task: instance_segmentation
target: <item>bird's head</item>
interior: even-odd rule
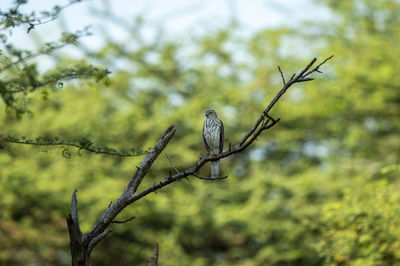
[[[213,110],[207,110],[205,113],[206,118],[217,118],[217,113]]]

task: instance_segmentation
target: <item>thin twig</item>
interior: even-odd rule
[[[267,122],[263,127],[263,130],[266,130],[272,127],[281,120],[279,119],[281,118],[279,118],[275,120],[271,119],[272,122],[268,124]]]
[[[335,56],[333,55],[329,56],[331,57],[326,58],[323,62],[316,66],[316,67],[305,74],[304,73],[304,77],[306,77],[312,73],[315,72],[323,73],[320,70],[319,72],[319,67],[320,67],[324,64],[329,60],[333,58]]]
[[[166,154],[166,157],[170,163],[172,167],[173,167],[177,174],[178,173],[179,174],[180,173],[178,169],[177,169],[169,158],[168,154],[166,152],[165,156]]]
[[[268,124],[271,120],[269,117],[268,119],[264,119],[261,125],[261,127],[263,127]]]
[[[243,145],[247,139],[251,136],[258,127],[260,124],[264,119],[264,115],[261,115],[253,126],[250,130],[242,139],[239,143],[238,145],[239,147]]]
[[[159,155],[164,149],[174,135],[175,131],[175,127],[173,126],[168,127],[162,136],[157,143],[152,149],[146,156],[143,160],[127,186],[121,196],[115,202],[110,208],[106,209],[90,232],[86,235],[89,240],[94,238],[101,234],[121,211],[128,205],[133,201],[131,201],[144,177],[148,172],[150,168]],[[156,186],[156,184],[152,186]]]
[[[303,82],[310,81],[314,80],[314,78],[302,78],[297,81],[298,82]]]
[[[101,233],[94,238],[89,242],[88,249],[88,254],[90,254],[93,248],[103,239],[110,233],[114,230],[111,229],[107,229],[107,230]]]
[[[78,148],[81,150],[85,150],[93,153],[100,154],[125,157],[131,157],[144,155],[148,153],[148,151],[140,152],[133,154],[116,152],[112,151],[105,151],[101,150],[100,151],[101,147],[89,146],[89,147],[77,144],[70,142],[64,142],[62,141],[50,143],[32,142],[28,141],[24,141],[8,139],[0,136],[0,140],[2,139],[7,142],[9,143],[24,144],[30,145],[45,146],[69,146],[73,147]]]
[[[195,175],[202,166],[209,161],[213,161],[221,159],[242,151],[252,144],[263,131],[271,128],[278,123],[281,119],[272,120],[269,124],[259,127],[261,123],[268,113],[280,98],[287,90],[290,86],[298,82],[299,79],[304,76],[296,76],[294,74],[292,80],[287,82],[270,103],[250,130],[241,141],[230,150],[220,153],[212,157],[207,156],[202,158],[192,167],[178,174],[171,176],[169,176],[163,180],[151,186],[132,196],[129,200],[130,203],[135,201],[145,196],[150,193],[154,192],[169,184],[186,177],[190,175]],[[309,69],[316,60],[314,59],[299,73],[302,75]]]
[[[125,223],[130,221],[136,218],[137,217],[133,216],[129,218],[121,221],[117,220],[113,220],[110,222],[115,223],[121,224],[119,223]]]
[[[283,72],[282,72],[280,67],[278,64],[278,69],[281,75],[282,81],[284,86],[286,83],[285,78]]]
[[[156,145],[153,148],[146,156],[135,173],[130,182],[128,185],[128,189],[132,191],[131,192],[135,193],[137,189],[144,177],[147,173],[153,163],[172,138],[174,135],[176,130],[174,125],[169,126],[163,135]]]
[[[195,173],[192,174],[192,175],[200,179],[205,180],[218,180],[225,179],[229,176],[224,176],[208,177],[204,177],[199,175]]]

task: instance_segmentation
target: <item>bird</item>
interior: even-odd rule
[[[224,143],[224,127],[222,121],[218,118],[217,113],[213,110],[207,110],[205,113],[206,118],[204,122],[203,129],[203,138],[206,149],[211,156],[215,156],[222,152]],[[219,177],[219,168],[220,160],[211,161],[211,177]]]

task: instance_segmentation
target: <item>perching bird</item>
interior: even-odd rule
[[[206,149],[212,156],[217,155],[222,152],[223,148],[224,140],[224,127],[222,121],[218,119],[216,112],[213,110],[207,110],[205,113],[206,118],[204,122],[203,131],[203,137]],[[211,161],[211,177],[215,177],[219,176],[219,166],[220,160]]]

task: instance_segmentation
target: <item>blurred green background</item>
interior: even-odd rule
[[[160,245],[160,265],[400,265],[400,157],[400,2],[396,0],[325,0],[312,3],[330,10],[330,20],[308,20],[299,24],[269,27],[252,31],[233,19],[221,26],[214,26],[201,33],[187,31],[172,35],[165,31],[162,23],[151,26],[140,16],[122,25],[128,39],[106,38],[110,32],[103,31],[105,41],[97,49],[75,48],[83,62],[91,62],[113,71],[108,82],[65,81],[63,89],[49,87],[28,95],[24,104],[32,113],[19,119],[0,102],[0,133],[32,137],[88,138],[98,145],[145,150],[153,145],[170,124],[176,125],[177,132],[165,151],[179,170],[191,167],[203,151],[202,128],[204,110],[211,108],[217,111],[225,126],[225,146],[238,142],[282,85],[277,65],[281,66],[287,78],[307,64],[314,57],[321,59],[334,54],[334,59],[325,65],[315,81],[299,84],[290,89],[271,113],[282,121],[261,136],[249,150],[222,161],[222,173],[230,177],[220,182],[208,182],[192,178],[175,183],[127,207],[118,218],[123,219],[135,215],[136,219],[129,223],[111,226],[115,231],[94,249],[91,258],[92,265],[144,265],[157,241]],[[77,187],[81,228],[87,233],[110,202],[119,197],[143,157],[122,158],[98,155],[71,149],[71,159],[63,157],[60,148],[1,143],[0,158],[0,265],[70,265],[69,242],[65,219],[73,189]],[[172,169],[163,153],[142,183],[140,190],[167,176]],[[50,58],[59,66],[74,62],[66,50]],[[116,14],[102,12],[102,19],[120,23]],[[202,169],[202,175],[208,175],[209,165]]]

